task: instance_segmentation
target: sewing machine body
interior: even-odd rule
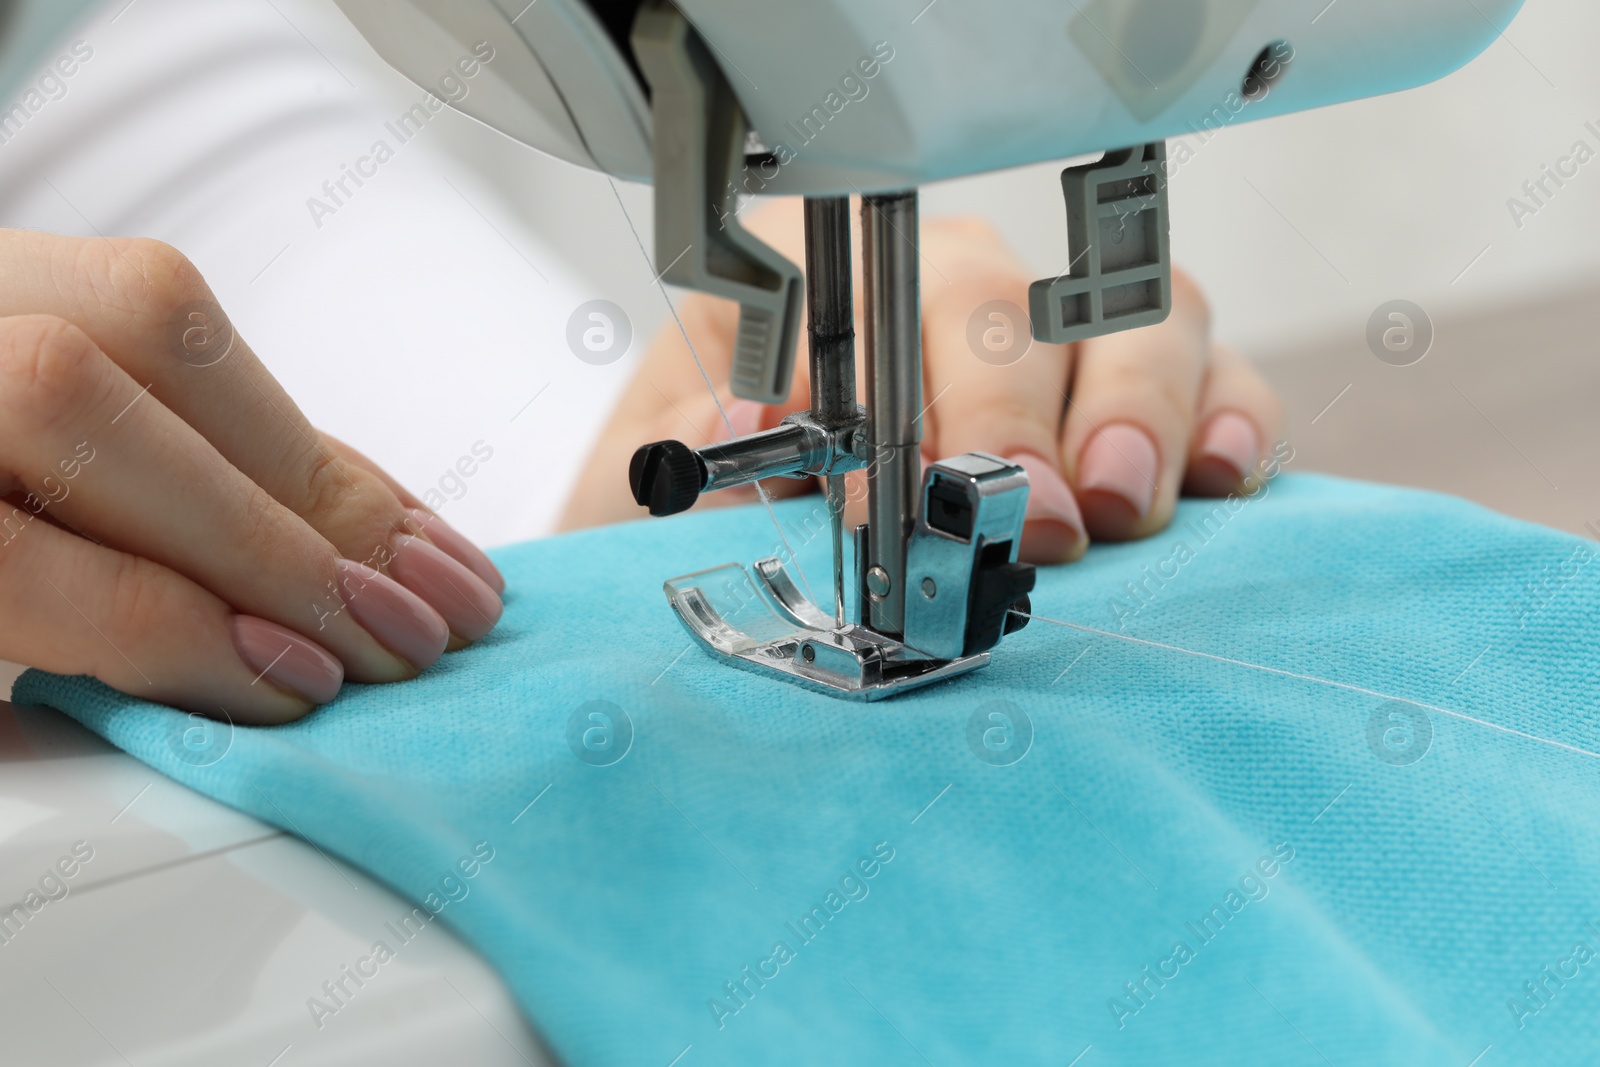
[[[953,177],[1095,152],[1411,88],[1450,74],[1487,46],[1517,11],[1522,0],[1339,0],[1324,7],[1299,0],[946,0],[893,3],[855,0],[680,0],[676,5],[711,47],[750,123],[770,149],[782,145],[794,156],[775,171],[754,169],[749,193],[837,195],[895,191]],[[339,5],[390,64],[428,90],[481,40],[496,53],[460,110],[518,140],[569,161],[634,181],[653,177],[649,95],[622,47],[638,0],[338,0]],[[1241,108],[1242,83],[1260,52],[1285,41],[1292,72],[1265,97]]]

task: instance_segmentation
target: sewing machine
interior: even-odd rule
[[[942,179],[1104,151],[1102,158],[1062,172],[1067,224],[1059,274],[1032,284],[1029,311],[1035,338],[1061,344],[1161,321],[1171,306],[1167,189],[1170,165],[1192,149],[1177,141],[1169,163],[1165,138],[1412,87],[1451,72],[1482,50],[1520,7],[1520,0],[1108,0],[932,0],[928,2],[685,0],[338,0],[340,6],[390,64],[430,91],[466,57],[490,54],[473,94],[455,106],[516,139],[574,163],[655,186],[655,255],[662,280],[740,303],[731,388],[736,398],[783,404],[793,375],[803,310],[809,339],[810,406],[771,430],[697,447],[674,440],[643,444],[627,472],[636,501],[654,516],[686,511],[701,494],[774,477],[822,479],[832,519],[833,609],[825,612],[797,583],[786,558],[736,563],[666,581],[667,599],[697,641],[730,663],[845,697],[877,699],[982,667],[1004,635],[1027,624],[1033,568],[1017,559],[1029,483],[1023,469],[981,452],[941,460],[920,471],[921,369],[917,186]],[[805,196],[806,264],[803,272],[739,226],[738,198],[758,193]],[[849,195],[860,196],[865,315],[863,404],[857,401]],[[865,470],[868,521],[854,531],[854,582],[845,582],[844,475]]]

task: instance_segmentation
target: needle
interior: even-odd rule
[[[846,623],[844,587],[843,534],[843,514],[845,503],[844,475],[829,475],[825,480],[825,489],[831,524],[833,559],[836,625],[842,629]]]

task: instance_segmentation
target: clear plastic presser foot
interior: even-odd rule
[[[853,624],[840,625],[802,593],[779,558],[771,557],[754,562],[754,575],[741,564],[731,563],[668,580],[663,586],[670,602],[685,627],[705,648],[741,668],[760,673],[775,671],[791,681],[834,696],[871,701],[963,674],[989,663],[988,651],[949,660],[931,658],[897,641]]]

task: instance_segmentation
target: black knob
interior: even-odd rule
[[[996,645],[1004,634],[1020,629],[1025,620],[1011,613],[1013,608],[1031,612],[1030,593],[1035,586],[1036,572],[1032,565],[1019,562],[985,562],[980,558],[975,566],[969,591],[968,616],[963,655],[971,655],[988,650]]]
[[[1031,617],[1031,596],[1025,594],[1011,606],[1008,612],[1003,632],[1007,635],[1019,631],[1027,626]]]
[[[695,503],[707,477],[706,467],[697,453],[679,441],[667,440],[644,445],[635,452],[630,463],[629,478],[635,502],[647,508],[652,516],[666,516],[686,511]]]

